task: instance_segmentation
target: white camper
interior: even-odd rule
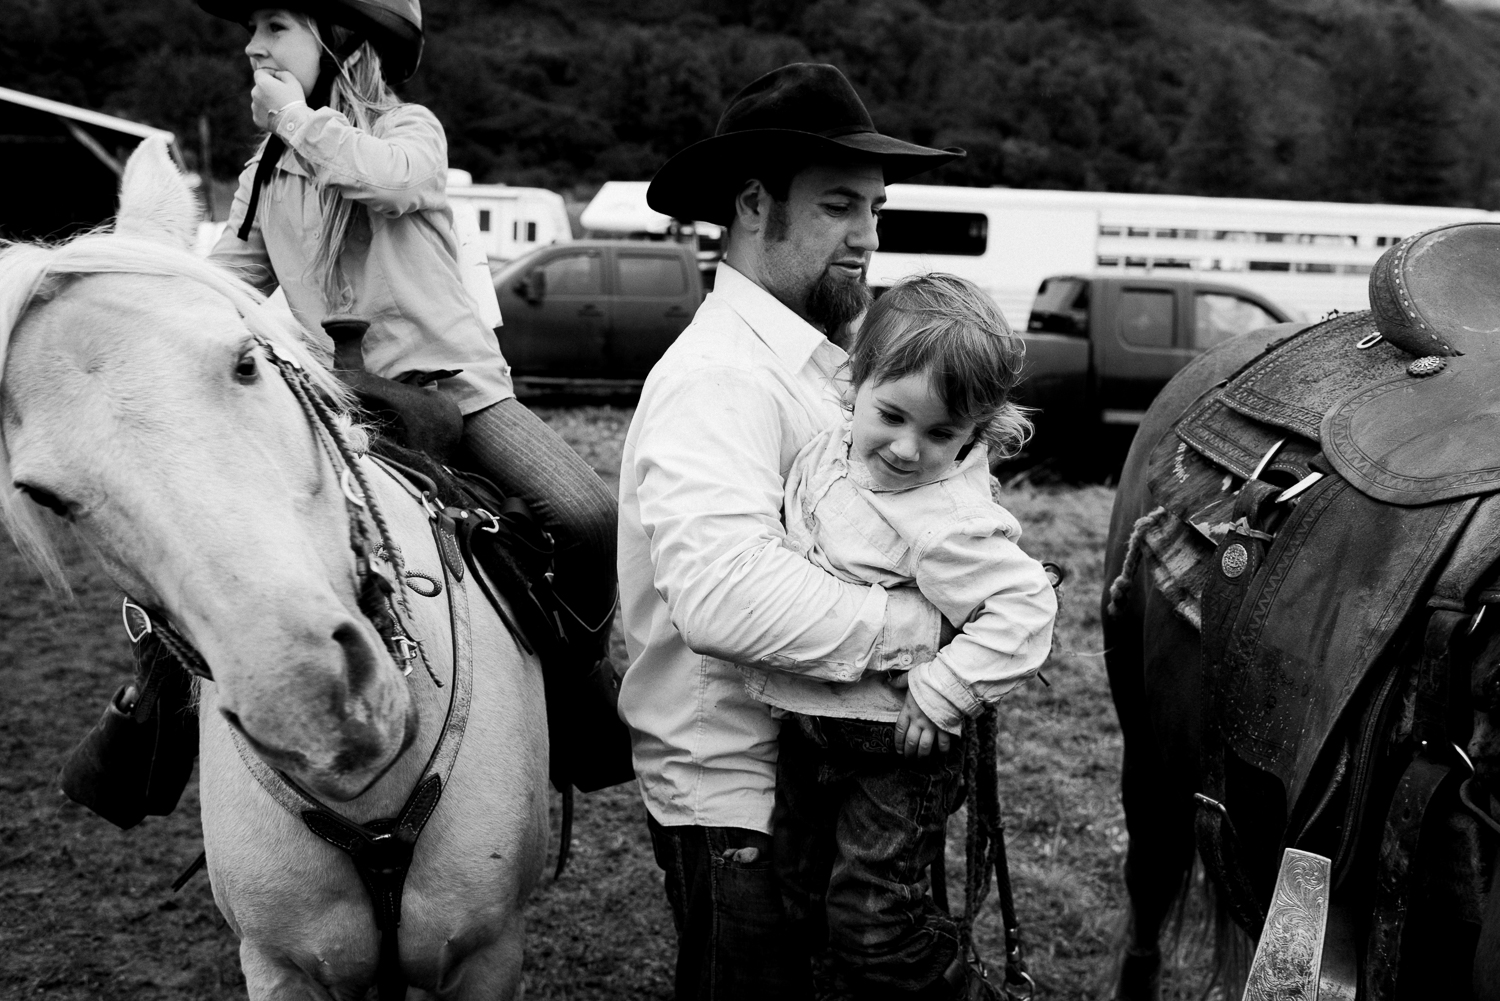
[[[1041,280],[1052,275],[1195,277],[1254,290],[1302,320],[1316,320],[1330,310],[1368,309],[1367,281],[1371,267],[1391,244],[1410,234],[1447,223],[1498,217],[1482,210],[1404,206],[1042,190],[892,184],[881,225],[881,246],[870,264],[869,282],[878,288],[910,274],[941,270],[965,276],[989,291],[1016,330],[1024,330]]]
[[[545,189],[494,184],[474,184],[468,171],[449,169],[447,192],[450,204],[456,218],[462,213],[474,227],[487,256],[494,263],[507,262],[541,246],[571,241],[572,231],[562,195]],[[461,228],[468,228],[464,220],[457,220]]]

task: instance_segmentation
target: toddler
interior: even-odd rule
[[[836,973],[859,998],[943,998],[958,995],[965,975],[953,921],[930,900],[926,872],[941,853],[947,816],[958,807],[963,791],[962,723],[1039,670],[1049,651],[1057,604],[1043,566],[1016,546],[1021,526],[990,494],[989,447],[1010,455],[1025,440],[1030,424],[1008,397],[1018,377],[1024,347],[987,296],[969,281],[949,275],[926,275],[901,281],[874,303],[851,351],[852,408],[845,422],[816,436],[795,458],[785,486],[784,517],[789,541],[807,558],[843,579],[893,587],[915,585],[958,632],[936,655],[898,675],[870,672],[856,679],[745,669],[750,693],[782,713],[774,825],[776,863],[790,917],[810,948],[826,947]]]

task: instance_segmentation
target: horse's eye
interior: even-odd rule
[[[31,500],[35,503],[48,509],[59,516],[65,518],[71,518],[72,514],[67,504],[50,491],[23,483],[18,482],[14,485]]]
[[[234,370],[235,378],[242,383],[248,384],[256,381],[258,377],[258,368],[254,354],[248,351],[239,357]]]

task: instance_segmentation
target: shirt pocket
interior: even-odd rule
[[[862,553],[859,562],[884,566],[890,569],[902,568],[910,549],[908,542],[858,494],[857,488],[842,480],[830,490],[818,510],[821,523],[819,537],[825,548],[842,556],[852,555],[850,550]]]

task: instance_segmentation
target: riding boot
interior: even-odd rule
[[[135,680],[118,688],[95,727],[69,752],[59,773],[59,783],[66,796],[124,830],[136,826],[147,814],[162,816],[172,813],[190,777],[197,751],[197,716],[192,700],[192,679],[154,633],[147,632],[134,644]]]

